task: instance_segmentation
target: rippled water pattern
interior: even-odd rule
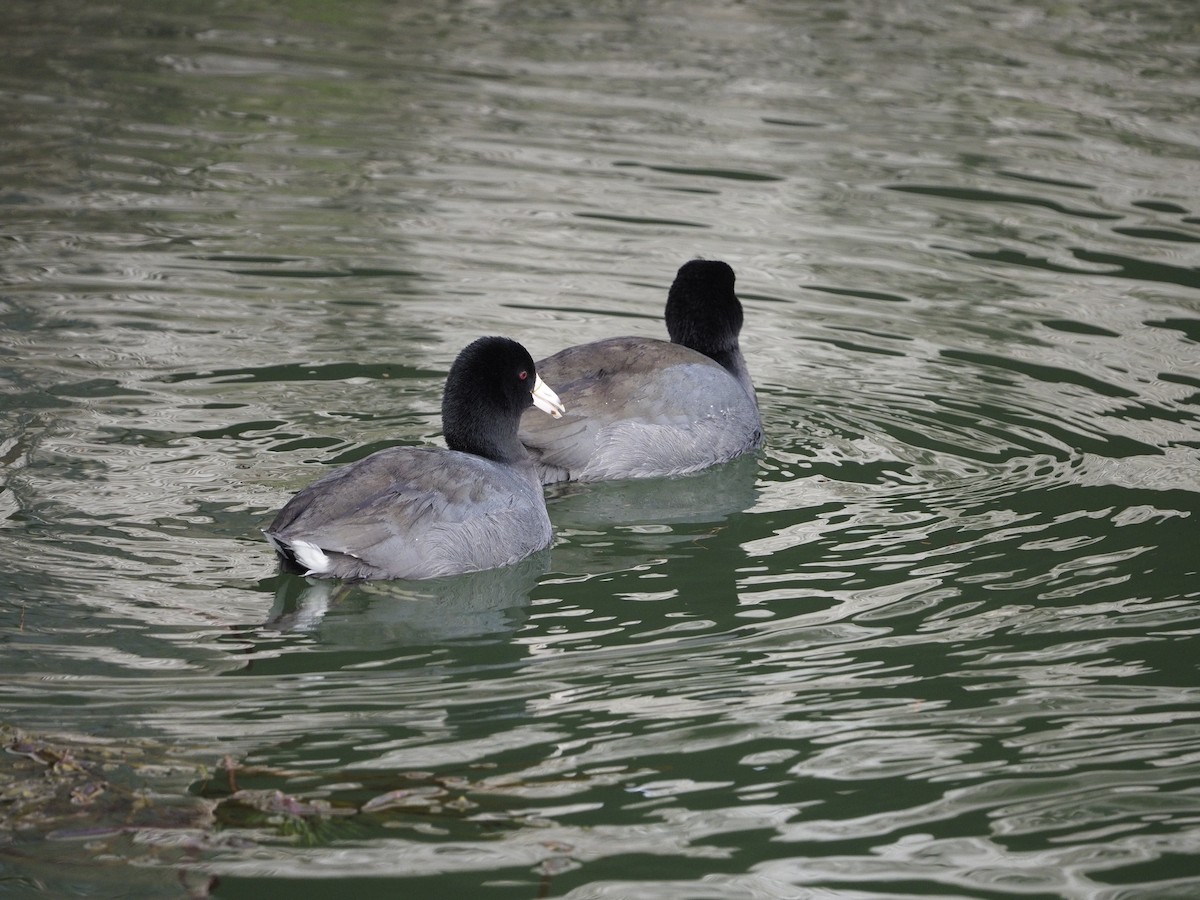
[[[356,896],[753,898],[1052,897],[1121,899],[1200,897],[1200,290],[1200,35],[1193,3],[718,3],[524,2],[149,4],[13,3],[1,40],[0,517],[0,719],[32,735],[145,755],[101,800],[72,795],[71,817],[12,827],[20,784],[1,784],[0,893],[36,896],[328,897],[332,878]],[[420,585],[318,586],[277,574],[259,530],[290,494],[325,470],[384,446],[438,441],[441,379],[458,349],[480,333],[512,334],[538,355],[621,332],[662,336],[661,309],[675,268],[696,254],[731,262],[747,314],[743,340],[770,440],[759,455],[689,479],[549,489],[555,547],[515,569]],[[232,791],[252,791],[259,815],[233,816]],[[187,776],[158,759],[207,767]]]

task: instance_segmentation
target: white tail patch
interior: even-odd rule
[[[295,558],[306,570],[304,575],[323,574],[330,570],[330,560],[323,550],[314,543],[297,539],[288,542],[288,546]]]

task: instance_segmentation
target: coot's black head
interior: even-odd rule
[[[734,290],[735,276],[731,267],[723,261],[694,259],[687,262],[679,269],[668,295],[665,319],[671,341],[705,354],[723,364],[727,355],[738,350],[738,338],[743,322],[743,310]]]
[[[533,359],[522,345],[512,339],[491,336],[477,339],[461,351],[448,373],[442,401],[443,432],[448,447],[504,462],[511,462],[524,458],[527,454],[517,438],[520,415],[532,404],[556,417],[562,416],[563,408],[556,394],[543,383],[537,375]]]

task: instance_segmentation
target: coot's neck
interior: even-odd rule
[[[518,438],[519,421],[523,409],[514,405],[517,401],[504,396],[488,395],[475,386],[467,390],[452,374],[443,396],[442,413],[443,434],[447,445],[450,449],[479,456],[510,465],[530,458]],[[532,397],[524,405],[532,405]]]
[[[738,381],[757,407],[757,398],[753,383],[743,355],[735,342],[734,347],[706,352],[700,351],[726,369]]]
[[[443,422],[444,434],[447,446],[454,450],[469,453],[509,465],[531,460],[529,454],[518,438],[518,422],[507,415],[479,416],[473,428],[450,419]]]
[[[684,320],[677,315],[668,319],[668,331],[672,342],[689,348],[710,358],[727,370],[740,384],[757,406],[756,394],[738,339],[741,321],[740,313],[731,321],[718,326],[702,327],[694,321]]]

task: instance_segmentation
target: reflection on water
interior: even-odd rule
[[[0,880],[25,893],[250,896],[265,886],[320,897],[330,875],[351,880],[356,894],[623,897],[929,896],[1184,897],[1199,892],[1195,522],[1200,511],[1200,215],[1194,185],[1194,11],[1188,2],[1096,7],[836,4],[357,4],[163,8],[130,0],[119,8],[18,4],[0,41],[3,237],[0,277],[1,717],[55,747],[112,748],[107,800],[82,779],[0,846]],[[626,333],[660,336],[662,302],[678,264],[695,254],[731,261],[747,315],[742,337],[769,439],[761,453],[686,479],[551,487],[554,547],[517,568],[424,584],[325,585],[280,575],[259,530],[300,484],[384,446],[438,441],[440,388],[456,349],[482,333],[511,334],[540,358],[568,345]],[[143,788],[157,818],[111,824]],[[184,792],[165,762],[207,767]],[[177,800],[211,822],[157,816]]]
[[[424,582],[381,582],[346,584],[284,574],[278,575],[275,602],[265,626],[285,632],[319,630],[321,641],[364,649],[369,647],[412,644],[431,644],[470,637],[510,633],[518,628],[517,611],[528,604],[530,593],[548,568],[548,551],[543,551],[513,566]]]

